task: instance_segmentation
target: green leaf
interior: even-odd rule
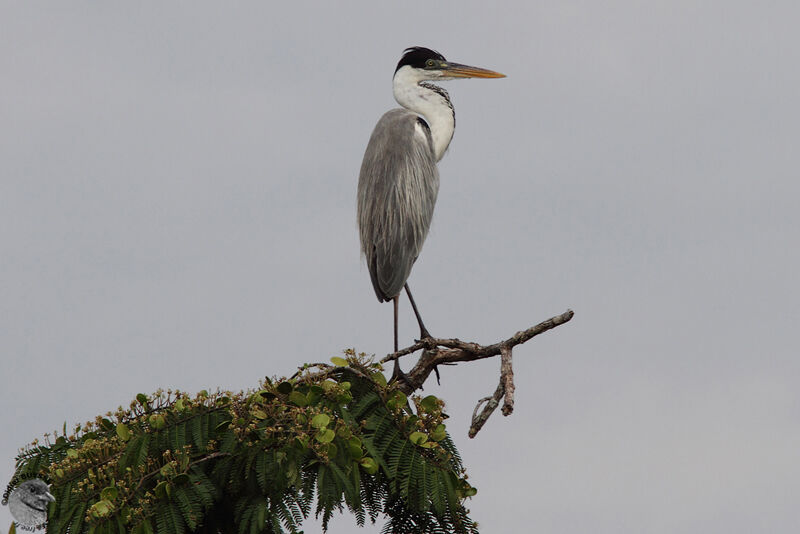
[[[372,378],[375,382],[381,386],[386,387],[387,383],[386,379],[382,372],[378,371],[372,374]]]
[[[439,399],[433,395],[429,395],[421,400],[420,405],[424,410],[429,412],[434,411],[439,408]]]
[[[114,428],[114,424],[108,419],[106,418],[102,418],[100,424],[101,428],[108,431]]]
[[[403,392],[399,391],[395,391],[387,402],[387,407],[393,410],[402,409],[406,406],[407,402],[407,396]]]
[[[182,412],[185,408],[184,399],[180,398],[175,402],[174,407],[177,411]]]
[[[145,407],[147,407],[148,401],[148,396],[142,393],[140,393],[136,395],[136,399],[139,403],[141,405]]]
[[[267,418],[268,417],[267,413],[260,409],[256,408],[255,408],[251,410],[252,415],[258,419],[262,420]]]
[[[286,470],[287,478],[291,485],[295,485],[299,482],[300,478],[300,472],[296,463],[292,461],[288,466]]]
[[[166,420],[164,416],[160,414],[152,414],[149,418],[149,423],[153,428],[158,429],[163,429],[166,425]]]
[[[286,381],[280,383],[277,387],[277,391],[282,394],[287,395],[292,392],[293,388],[292,384]]]
[[[361,458],[364,453],[362,447],[361,440],[356,437],[353,437],[348,440],[348,450],[349,454],[352,459],[357,460]]]
[[[67,456],[71,458],[77,458],[78,456],[78,452],[74,449],[68,449],[66,453]]]
[[[176,485],[182,485],[180,486],[187,484],[190,480],[189,476],[185,473],[181,473],[174,477],[173,482]]]
[[[116,434],[123,442],[127,442],[131,437],[131,433],[127,425],[123,423],[119,423],[116,427]]]
[[[325,429],[330,422],[330,418],[327,414],[321,413],[316,415],[312,418],[311,425],[315,428],[320,429]]]
[[[112,512],[113,508],[113,504],[108,500],[102,499],[92,505],[89,509],[89,514],[94,517],[98,518],[102,518],[108,516]]]
[[[266,390],[262,390],[257,393],[266,399],[266,400],[270,400],[276,398],[276,396],[273,392]]]
[[[166,497],[167,493],[166,489],[168,485],[166,481],[161,481],[156,485],[154,489],[154,493],[158,499],[162,499]]]
[[[179,467],[180,471],[184,471],[188,468],[190,460],[190,458],[188,454],[182,454],[181,456],[180,454]]]
[[[303,407],[307,405],[306,395],[299,391],[295,390],[289,394],[289,401],[297,405],[298,406]]]
[[[118,495],[118,489],[114,486],[108,486],[101,491],[100,495],[102,500],[111,501],[115,501]]]
[[[441,441],[447,437],[446,428],[444,424],[439,424],[430,435],[430,438],[435,441]]]
[[[339,367],[346,367],[348,366],[348,362],[344,358],[338,357],[334,357],[330,358],[330,360],[335,365]]]
[[[325,428],[320,430],[316,433],[315,438],[318,442],[323,443],[330,443],[335,437],[335,432],[330,429]]]
[[[16,534],[16,531],[15,522],[12,521],[11,525],[9,529],[9,534]]]
[[[378,465],[374,459],[370,457],[365,457],[360,460],[360,465],[364,468],[366,472],[372,475],[378,472]]]
[[[409,437],[410,441],[416,445],[421,445],[428,440],[428,436],[421,432],[412,432]]]
[[[331,443],[330,442],[327,446],[327,453],[330,459],[334,459],[338,453],[338,448],[335,444]]]
[[[322,396],[322,390],[317,386],[313,386],[306,395],[306,402],[308,406],[315,406],[320,400]]]

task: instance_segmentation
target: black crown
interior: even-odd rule
[[[428,59],[434,59],[440,61],[446,61],[443,55],[431,49],[423,47],[412,47],[404,50],[403,55],[397,65],[395,73],[403,66],[408,65],[415,68],[424,68],[425,64]]]

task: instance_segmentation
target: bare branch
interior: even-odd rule
[[[492,395],[478,400],[476,405],[473,411],[471,420],[473,424],[478,416],[478,411],[482,404],[493,399]]]
[[[468,432],[468,436],[473,439],[497,407],[504,393],[503,382],[500,381],[493,395],[479,400],[473,413],[471,424]],[[482,403],[488,401],[486,405],[481,412],[477,414],[479,408]]]
[[[382,363],[393,360],[417,350],[425,348],[416,364],[406,375],[407,380],[398,387],[407,394],[420,389],[436,366],[451,363],[472,361],[492,357],[500,354],[503,347],[512,348],[517,345],[524,343],[536,336],[571,320],[574,314],[570,309],[568,311],[515,334],[507,339],[491,345],[482,345],[471,342],[466,342],[456,339],[428,339],[420,341],[407,348],[387,356],[381,360]]]
[[[501,410],[504,416],[510,415],[513,411],[515,386],[513,380],[512,355],[512,349],[508,347],[503,347],[501,351],[501,376],[497,387],[493,395],[479,400],[472,414],[471,425],[468,432],[469,438],[474,438],[499,404],[501,398],[505,397],[504,404]],[[479,415],[478,410],[483,403],[489,401]]]
[[[503,386],[505,399],[504,404],[501,410],[504,416],[508,416],[513,412],[514,406],[514,397],[515,387],[513,379],[512,356],[512,348],[504,346],[501,350],[501,376],[500,381]]]
[[[416,341],[415,344],[388,355],[379,361],[382,363],[385,363],[399,358],[405,355],[410,354],[426,347],[426,341],[437,342],[442,340],[432,339],[425,339],[427,340]],[[434,349],[435,346],[429,347]]]
[[[571,320],[574,314],[570,309],[564,313],[553,317],[527,329],[516,333],[507,339],[491,345],[482,345],[472,342],[465,342],[455,338],[443,339],[436,338],[419,340],[410,346],[384,357],[380,363],[389,362],[422,349],[422,353],[414,367],[405,375],[405,380],[398,384],[398,389],[408,394],[422,388],[423,384],[438,365],[452,365],[459,362],[467,362],[501,355],[501,371],[499,383],[493,395],[479,400],[473,412],[469,434],[471,438],[476,435],[503,399],[502,413],[507,416],[513,412],[515,387],[512,363],[512,349],[536,336]],[[479,411],[484,402],[486,405]]]

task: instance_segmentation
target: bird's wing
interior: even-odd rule
[[[415,114],[403,109],[395,109],[384,114],[375,127],[366,150],[359,177],[358,192],[358,221],[362,251],[366,258],[374,289],[380,301],[390,300],[402,290],[429,230],[439,186],[439,180],[430,131],[426,123]]]

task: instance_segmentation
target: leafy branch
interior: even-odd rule
[[[265,378],[254,391],[187,394],[177,391],[159,391],[152,395],[138,394],[132,404],[77,428],[70,436],[65,431],[41,444],[36,442],[18,456],[15,481],[36,476],[50,483],[55,500],[48,511],[48,532],[64,533],[157,532],[166,534],[247,532],[296,533],[313,510],[325,529],[334,513],[348,508],[360,526],[384,514],[387,532],[477,532],[463,501],[477,492],[469,483],[456,448],[446,432],[442,401],[435,397],[408,396],[385,380],[381,364],[347,350],[344,358],[332,357],[332,364],[306,364],[292,378]]]

